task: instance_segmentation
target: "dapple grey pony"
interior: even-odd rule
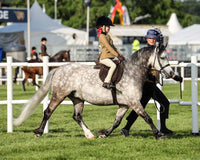
[[[71,64],[64,65],[51,71],[48,75],[46,80],[44,84],[35,94],[28,102],[25,106],[21,114],[18,118],[14,120],[14,125],[19,125],[29,117],[34,111],[40,103],[51,88],[52,90],[52,96],[49,104],[47,108],[44,112],[43,119],[39,128],[34,130],[35,136],[40,136],[42,135],[47,121],[50,117],[59,104],[67,97],[69,97],[73,103],[74,107],[74,111],[73,118],[80,126],[84,132],[86,138],[90,139],[94,139],[94,136],[84,122],[82,118],[82,114],[84,106],[85,101],[95,105],[113,105],[113,100],[112,96],[111,91],[102,87],[102,82],[99,78],[99,70],[94,69],[90,66],[77,63],[69,63]],[[116,117],[112,126],[106,130],[102,130],[99,137],[103,138],[107,137],[111,134],[114,129],[118,127],[122,119],[129,108],[133,110],[147,122],[150,126],[156,139],[163,139],[162,134],[158,131],[149,115],[145,111],[142,106],[140,102],[142,91],[143,84],[146,78],[148,72],[150,68],[154,67],[157,71],[164,71],[166,78],[170,78],[174,73],[168,62],[168,60],[164,52],[166,46],[160,45],[157,47],[146,47],[141,49],[135,53],[130,56],[124,63],[124,70],[122,78],[120,82],[116,85],[117,91],[117,99],[119,104],[119,108],[116,114]]]

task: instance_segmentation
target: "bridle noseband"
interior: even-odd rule
[[[155,62],[157,57],[159,65],[160,66],[160,70],[154,69],[157,71],[158,71],[160,74],[162,70],[167,67],[171,65],[169,63],[164,66],[162,66],[162,65],[159,58],[158,59],[157,52],[156,51],[157,47],[155,47],[154,54],[155,55],[154,59],[153,68],[155,68]]]
[[[164,71],[164,67],[165,68],[169,66],[171,65],[169,63],[163,66],[162,65],[160,61],[160,58],[159,60],[157,53],[158,55],[157,48],[156,46],[154,50],[154,56],[155,54],[154,58],[154,62],[152,68],[149,70],[156,71],[160,74],[161,74],[162,78],[162,80],[161,78],[162,82],[160,84],[162,87],[163,85],[163,78],[162,71]],[[158,63],[160,67],[160,69],[159,70],[155,69],[155,67],[156,57],[158,59]]]

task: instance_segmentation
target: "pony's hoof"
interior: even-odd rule
[[[161,137],[157,137],[156,140],[164,140],[164,136],[159,136]]]
[[[35,137],[39,137],[42,136],[43,132],[39,131],[39,129],[35,129],[33,132],[35,133]]]
[[[42,136],[41,134],[35,134],[35,136],[36,138]]]
[[[164,138],[164,134],[160,132],[159,132],[157,136],[156,135],[156,140],[163,140]]]
[[[95,139],[94,135],[93,137],[88,137],[87,139],[93,140],[94,139]]]
[[[87,132],[89,133],[85,133],[85,137],[88,139],[92,139],[90,140],[95,139],[95,137],[91,132]]]
[[[107,136],[105,135],[99,135],[99,138],[107,138]]]

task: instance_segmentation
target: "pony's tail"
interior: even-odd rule
[[[18,118],[14,119],[13,124],[16,126],[20,125],[23,122],[30,116],[32,115],[39,105],[40,103],[44,98],[48,92],[50,88],[52,80],[52,78],[55,72],[55,69],[51,71],[48,75],[46,79],[45,84],[40,87],[39,89],[29,101],[25,104],[23,109],[21,113]]]

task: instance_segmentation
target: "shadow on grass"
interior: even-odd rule
[[[61,137],[59,136],[68,137],[81,137],[85,138],[84,133],[80,130],[75,129],[69,130],[64,129],[66,128],[57,128],[55,129],[51,129],[49,130],[49,134],[44,134],[48,137]],[[191,131],[185,130],[178,130],[175,135],[165,135],[165,139],[181,139],[191,137],[199,137],[199,135],[193,135]],[[134,130],[130,131],[130,134],[128,138],[145,138],[154,137],[152,131],[150,130]],[[32,128],[34,129],[19,129],[12,131],[14,132],[21,133],[19,132],[29,133],[33,133],[33,130],[37,128]],[[109,137],[113,137],[126,138],[120,133],[119,129],[118,131],[115,131],[109,135]],[[98,138],[99,136],[98,131],[94,130],[91,131],[95,134],[95,138]],[[5,133],[8,131],[4,129],[5,130],[1,130],[1,133]],[[82,133],[79,132],[81,131]]]
[[[165,135],[164,137],[167,139],[179,139],[191,137],[200,137],[197,135],[193,135],[191,131],[182,130],[178,130],[175,135]],[[132,138],[136,137],[134,138],[138,137],[149,138],[147,137],[153,136],[153,134],[151,130],[142,130],[138,131],[134,131],[130,132],[130,136],[128,136]]]

